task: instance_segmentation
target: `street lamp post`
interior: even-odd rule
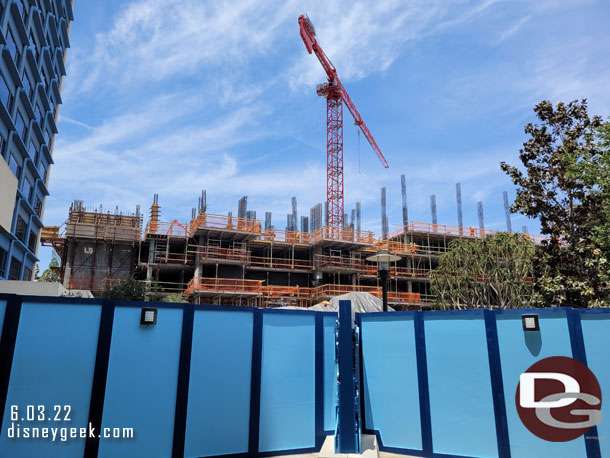
[[[387,300],[387,293],[388,283],[390,268],[390,263],[395,262],[401,259],[401,257],[396,255],[391,254],[386,251],[381,251],[375,255],[366,258],[367,261],[374,262],[377,264],[378,270],[378,275],[381,281],[382,287],[382,294],[383,310],[385,313],[388,309]]]

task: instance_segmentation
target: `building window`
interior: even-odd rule
[[[17,132],[25,142],[26,130],[26,128],[25,123],[21,114],[19,111],[17,111],[15,123]]]
[[[12,102],[12,94],[6,81],[4,77],[0,75],[0,101],[5,105],[6,111],[10,113],[11,106]]]
[[[38,60],[38,50],[34,36],[31,32],[29,38],[30,43],[33,53],[35,60]]]
[[[32,96],[32,89],[29,78],[26,72],[24,72],[22,78],[23,88],[29,98],[33,97]]]
[[[18,61],[18,54],[16,42],[15,42],[13,34],[10,28],[8,28],[6,36],[6,45],[8,50],[14,61],[15,65],[17,65]]]
[[[0,136],[0,156],[4,157],[4,151],[5,143],[6,143],[4,138],[1,134]]]
[[[9,275],[8,279],[11,280],[19,280],[19,276],[21,268],[21,262],[14,257],[12,257],[12,258],[9,271]]]
[[[16,4],[19,10],[20,14],[24,20],[25,23],[25,9],[22,0],[16,0]]]
[[[27,225],[27,224],[24,219],[19,216],[18,215],[16,227],[15,234],[23,243],[26,243]]]
[[[40,164],[38,169],[39,171],[40,176],[41,176],[44,183],[46,183],[46,179],[48,167],[46,160],[43,159]]]
[[[36,105],[35,112],[36,119],[41,127],[42,129],[42,114],[40,109],[38,105]]]
[[[42,202],[40,198],[38,197],[36,197],[36,202],[34,208],[35,211],[39,218],[43,217],[42,216],[41,214],[42,212]]]
[[[30,268],[26,267],[24,269],[23,281],[31,281],[32,279],[32,271]]]
[[[37,238],[37,234],[33,231],[31,231],[28,243],[28,249],[29,247],[30,251],[35,252],[36,250]]]
[[[13,172],[18,179],[19,179],[21,170],[21,167],[16,158],[14,154],[10,153],[9,159],[8,163],[9,167]]]
[[[31,183],[28,178],[23,179],[22,192],[29,204],[31,202],[32,198],[33,188]]]
[[[28,154],[31,159],[35,164],[36,161],[36,155],[37,155],[35,146],[33,142],[31,141],[30,141],[28,149]]]
[[[7,251],[0,247],[0,278],[4,278],[6,274]]]

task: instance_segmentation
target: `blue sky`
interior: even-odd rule
[[[82,199],[86,205],[133,211],[138,203],[147,215],[154,193],[158,193],[163,219],[187,221],[202,189],[207,189],[209,213],[236,212],[239,196],[249,195],[248,206],[260,219],[271,210],[275,227],[284,229],[292,195],[298,198],[299,215],[309,215],[309,208],[325,199],[325,100],[315,94],[315,85],[326,80],[317,58],[307,54],[298,32],[297,15],[308,12],[324,49],[335,65],[346,88],[391,166],[385,170],[364,138],[359,140],[349,114],[345,109],[345,209],[362,201],[364,228],[380,232],[380,187],[387,186],[390,231],[401,221],[400,175],[406,173],[410,220],[430,222],[430,195],[436,193],[439,223],[456,225],[455,182],[462,182],[464,225],[478,226],[476,201],[484,200],[486,228],[505,229],[501,191],[514,195],[514,188],[498,166],[501,160],[517,164],[519,148],[525,139],[522,126],[533,120],[532,107],[541,100],[566,101],[587,97],[592,114],[610,115],[609,2],[600,0],[497,0],[257,1],[149,0],[92,2],[76,0],[59,125],[44,218],[47,226],[64,223],[71,200]],[[535,233],[536,223],[513,214],[513,229],[526,224]],[[41,248],[41,266],[47,266],[51,250]]]

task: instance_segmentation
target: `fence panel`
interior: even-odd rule
[[[99,458],[131,458],[137,456],[158,457],[171,456],[172,450],[178,371],[183,312],[182,308],[158,308],[157,325],[151,326],[140,326],[141,308],[117,306],[115,310],[102,421],[102,427],[134,427],[134,439],[100,439]]]
[[[253,334],[253,311],[219,311],[199,310],[194,313],[194,321],[186,430],[185,457],[198,457],[248,452],[249,443],[250,405]]]
[[[465,313],[454,313],[432,312],[424,314],[425,337],[430,397],[430,409],[433,449],[435,453],[481,457],[498,457],[498,453],[488,351],[486,329],[483,310]]]
[[[572,352],[568,324],[565,310],[536,309],[534,312],[538,314],[540,331],[523,331],[521,316],[523,312],[518,310],[502,311],[496,313],[500,357],[505,395],[509,439],[512,456],[522,458],[539,458],[544,456],[556,458],[586,457],[584,440],[580,439],[562,443],[551,442],[540,439],[525,428],[518,415],[515,402],[515,397],[520,375],[536,362],[549,356],[562,356],[573,357]]]
[[[610,398],[610,365],[608,351],[610,348],[610,310],[603,313],[589,313],[583,310],[581,314],[581,322],[588,366],[595,374],[602,388],[602,396],[607,396],[602,401],[602,415],[604,419],[601,424],[597,426],[599,438],[599,443],[601,451],[601,456],[610,456]]]
[[[391,447],[416,450],[422,450],[422,433],[421,429],[418,374],[416,352],[416,344],[413,314],[391,313],[393,314],[360,314],[362,343],[362,366],[365,426],[367,430],[377,430],[385,447]]]
[[[272,311],[265,310],[263,317],[261,380],[259,452],[314,448],[316,444],[315,417],[315,313],[303,313]]]
[[[334,434],[336,423],[337,389],[336,379],[335,356],[335,327],[337,319],[337,314],[325,314],[323,317],[323,324],[324,368],[323,372],[324,382],[324,430]]]
[[[85,439],[67,439],[63,442],[59,436],[54,442],[49,438],[9,438],[8,430],[11,426],[60,428],[65,427],[87,427],[101,312],[101,305],[88,305],[35,302],[24,302],[21,311],[0,438],[0,456],[14,458],[46,457],[79,458],[84,455]],[[38,406],[44,406],[44,417],[52,420],[38,421],[28,421],[27,406],[34,406],[34,414],[39,415]],[[63,406],[71,406],[69,421],[54,421],[56,405],[61,407],[61,419],[65,418]],[[11,406],[18,406],[18,421],[11,423]]]

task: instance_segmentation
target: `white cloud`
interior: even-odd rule
[[[168,206],[183,212],[172,217],[185,218],[200,189],[208,189],[217,212],[235,208],[235,196],[249,193],[253,207],[287,213],[290,195],[299,196],[301,209],[324,199],[325,170],[323,160],[294,167],[294,161],[280,160],[286,152],[272,143],[268,151],[250,158],[237,150],[266,138],[291,137],[297,146],[287,154],[297,154],[304,149],[324,151],[323,136],[312,138],[289,123],[270,117],[274,94],[281,101],[297,95],[286,90],[311,91],[314,84],[326,80],[317,58],[307,54],[298,32],[297,15],[308,12],[315,25],[318,37],[345,83],[389,70],[407,47],[438,34],[447,34],[509,4],[498,0],[400,0],[266,1],[137,0],[125,4],[107,29],[97,35],[91,49],[71,49],[64,93],[63,122],[83,128],[77,134],[63,133],[57,140],[48,215],[66,215],[66,203],[83,195],[104,203],[128,208],[148,202],[155,191]],[[438,92],[448,97],[463,118],[469,109],[481,111],[489,108],[476,97],[502,91],[540,95],[574,93],[590,88],[605,89],[605,72],[596,76],[577,69],[588,59],[576,49],[564,52],[572,58],[551,53],[548,62],[537,55],[522,63],[523,68],[486,68],[447,79]],[[395,192],[400,183],[397,170],[408,170],[414,208],[427,209],[432,188],[450,199],[455,180],[476,184],[476,199],[496,193],[498,184],[488,178],[498,172],[498,155],[479,154],[467,159],[403,164],[394,159],[391,171],[365,170],[359,175],[346,164],[346,209],[356,201],[378,203],[380,187],[386,185]],[[499,34],[501,42],[516,34],[525,23],[554,8],[552,0],[536,2],[519,1],[519,13],[526,15]],[[97,119],[81,118],[66,109],[86,97],[104,99],[105,104],[91,107]],[[500,29],[496,28],[481,40],[492,45]],[[530,103],[526,97],[515,97],[514,104]]]
[[[500,44],[513,35],[519,31],[527,22],[531,20],[532,15],[528,15],[523,17],[518,20],[508,28],[503,31],[499,36],[495,44]]]
[[[404,44],[429,34],[443,31],[468,20],[485,10],[498,0],[482,0],[465,5],[463,1],[381,0],[375,2],[338,0],[334,1],[313,0],[305,4],[296,0],[259,2],[255,0],[202,2],[197,0],[138,0],[127,4],[115,18],[110,29],[97,35],[94,48],[88,52],[77,51],[71,58],[70,75],[78,75],[78,85],[68,85],[68,92],[78,93],[95,90],[106,84],[121,86],[144,82],[158,82],[174,76],[196,75],[204,68],[214,68],[220,81],[230,80],[250,63],[274,57],[280,49],[293,49],[294,58],[280,61],[279,66],[269,73],[283,76],[292,87],[318,82],[324,75],[316,59],[306,54],[298,32],[297,16],[308,12],[314,22],[320,42],[337,67],[343,80],[360,79],[372,73],[386,70],[397,58]],[[227,90],[229,99],[233,93],[241,96],[261,92],[253,86]]]

